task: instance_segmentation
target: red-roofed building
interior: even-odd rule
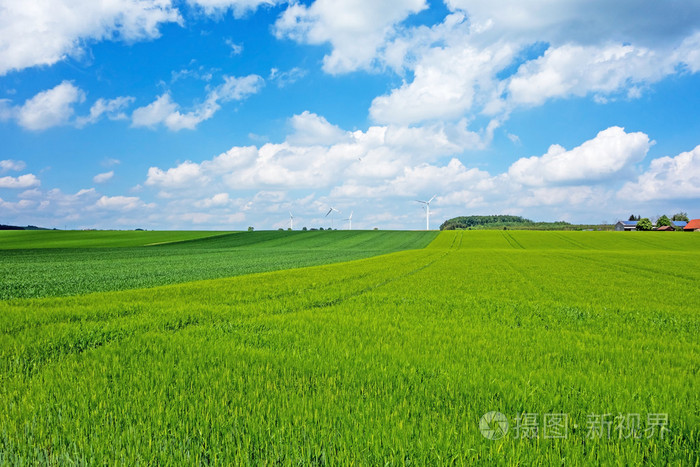
[[[658,231],[675,231],[674,227],[670,226],[663,226],[656,229]]]
[[[684,231],[693,231],[700,230],[700,219],[692,219],[694,220],[690,220],[684,228]]]

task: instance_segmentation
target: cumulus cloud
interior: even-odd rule
[[[114,175],[114,171],[109,171],[107,172],[98,174],[93,177],[93,182],[96,183],[104,183],[111,179]]]
[[[135,100],[133,97],[123,96],[111,100],[100,98],[92,105],[89,116],[80,117],[76,119],[76,124],[79,128],[89,124],[93,124],[97,122],[104,116],[111,120],[123,120],[128,118],[124,110]]]
[[[174,189],[190,187],[194,184],[200,185],[208,182],[209,179],[204,175],[199,164],[188,161],[173,168],[168,169],[164,171],[156,167],[149,168],[147,178],[146,185],[157,186],[167,189]]]
[[[0,177],[0,188],[19,189],[24,189],[34,187],[40,185],[40,181],[35,175],[31,174],[27,174],[16,177],[7,176],[3,177]]]
[[[134,97],[118,97],[114,99],[106,99],[100,98],[92,105],[89,115],[73,118],[75,111],[75,106],[85,101],[85,92],[68,80],[63,82],[51,89],[39,92],[33,97],[25,101],[23,105],[13,106],[11,101],[6,99],[0,101],[0,121],[15,119],[20,126],[30,130],[38,131],[61,125],[72,124],[79,128],[96,123],[104,116],[112,120],[120,120],[128,118],[123,110],[134,101]]]
[[[178,131],[184,129],[195,129],[198,124],[209,119],[221,108],[219,103],[242,100],[259,91],[264,84],[264,80],[258,75],[250,75],[243,77],[224,76],[224,83],[218,86],[209,92],[204,102],[198,105],[191,111],[184,113],[180,112],[180,106],[173,101],[169,91],[163,94],[150,104],[136,109],[132,114],[132,126],[154,128],[161,124],[165,125],[170,131]]]
[[[82,54],[87,41],[114,40],[135,41],[152,39],[159,36],[159,28],[162,23],[182,22],[177,9],[173,8],[171,0],[113,0],[105,1],[83,0],[34,0],[28,1],[0,0],[0,76],[12,71],[39,65],[51,65],[70,56],[76,57]]]
[[[7,160],[0,160],[0,173],[10,171],[18,171],[22,170],[26,167],[26,163],[23,161],[9,159]]]
[[[626,90],[629,97],[639,97],[639,90],[638,86],[653,83],[674,72],[678,62],[673,59],[673,54],[659,54],[653,50],[629,45],[614,44],[603,46],[589,46],[567,45],[547,50],[542,58],[525,63],[510,80],[507,87],[510,99],[514,104],[540,105],[549,99],[573,96],[585,96],[590,93],[605,95]]]
[[[224,207],[229,205],[232,201],[230,198],[228,193],[219,193],[209,198],[204,199],[194,203],[195,206],[201,208],[207,208]]]
[[[396,27],[409,16],[419,12],[428,7],[426,0],[389,0],[382,1],[364,0],[317,0],[309,6],[298,3],[292,3],[276,22],[275,29],[278,38],[288,38],[302,43],[321,44],[330,43],[333,51],[324,57],[323,67],[326,72],[334,74],[342,73],[370,67],[376,55],[377,51],[394,32]]]
[[[646,88],[668,76],[687,71],[700,71],[700,6],[694,1],[670,8],[652,0],[616,2],[609,10],[601,1],[575,0],[564,5],[553,0],[534,2],[507,1],[505,6],[494,7],[492,3],[481,0],[454,0],[447,2],[453,13],[445,17],[444,21],[431,27],[422,26],[404,29],[375,50],[373,59],[412,78],[388,93],[374,99],[369,114],[378,123],[413,124],[432,119],[452,119],[464,116],[489,115],[503,122],[516,107],[541,105],[550,99],[591,96],[598,103],[606,103],[620,96],[635,99],[643,95]],[[542,48],[544,55],[532,51]]]
[[[94,205],[98,208],[117,211],[130,211],[139,208],[151,208],[155,206],[144,203],[139,197],[114,196],[110,197],[106,196],[101,196]]]
[[[294,133],[287,138],[287,141],[296,145],[331,145],[348,139],[348,133],[342,130],[338,127],[329,123],[324,117],[306,111],[301,114],[293,116],[290,120]]]
[[[510,166],[508,174],[515,182],[530,185],[570,184],[579,182],[594,183],[607,178],[619,172],[629,165],[640,161],[645,157],[652,143],[646,134],[640,132],[632,133],[626,133],[622,127],[612,127],[598,133],[596,137],[569,151],[559,145],[552,145],[546,154],[540,157],[521,158]]]
[[[192,190],[205,185],[211,187],[218,183],[230,189],[245,189],[278,187],[291,189],[300,188],[329,187],[341,180],[378,179],[400,175],[406,166],[413,165],[458,153],[481,144],[481,137],[467,129],[465,121],[455,125],[438,124],[421,128],[389,127],[370,127],[366,132],[360,131],[350,132],[342,130],[316,114],[305,112],[292,118],[290,122],[295,131],[284,142],[277,144],[268,143],[260,147],[235,147],[227,152],[198,164],[190,161],[166,170],[155,167],[149,169],[146,184],[166,190]]]
[[[472,109],[476,100],[484,100],[483,96],[477,94],[477,90],[485,96],[489,96],[489,90],[494,91],[496,87],[493,77],[500,69],[508,64],[513,54],[513,50],[505,45],[496,48],[476,49],[465,43],[444,48],[436,47],[424,52],[413,67],[414,79],[389,93],[374,99],[370,109],[370,115],[375,122],[405,125],[436,119],[454,119],[459,118]]]
[[[39,93],[25,102],[22,106],[17,109],[17,121],[23,127],[32,130],[43,130],[55,126],[62,125],[68,123],[74,113],[74,104],[84,101],[85,97],[84,92],[68,81],[63,81],[62,83],[51,89]]]
[[[539,0],[535,2],[525,2],[518,0],[502,0],[496,8],[489,0],[445,0],[446,5],[452,10],[462,10],[468,14],[474,29],[479,31],[480,40],[492,42],[500,40],[529,42],[543,40],[559,45],[564,43],[597,44],[609,41],[639,43],[649,46],[656,44],[672,42],[685,37],[696,30],[700,20],[700,5],[696,2],[676,2],[672,6],[655,0],[620,0],[613,2],[602,0],[571,0],[564,3],[557,0]]]
[[[674,157],[661,157],[652,161],[648,170],[639,176],[637,180],[624,185],[618,193],[619,198],[630,200],[643,201],[673,199],[687,199],[700,198],[700,146],[696,146],[693,150],[682,153]]]

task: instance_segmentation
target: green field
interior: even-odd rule
[[[528,465],[700,465],[700,290],[700,235],[679,233],[453,231],[440,233],[429,246],[360,260],[134,290],[0,301],[0,464],[67,463],[98,464],[191,464]],[[140,248],[147,255],[206,242],[220,254],[290,252],[297,241],[309,251],[370,251],[368,243],[393,242],[396,251],[421,242],[374,231],[334,238],[272,235],[260,243],[236,234],[166,246]],[[492,410],[504,413],[511,425],[499,440],[486,439],[479,430],[480,417]],[[566,415],[566,437],[546,437],[545,416]],[[190,261],[205,261],[206,255],[192,254]]]
[[[226,234],[230,232],[196,231],[60,231],[43,230],[39,231],[0,231],[0,250],[19,249],[68,248],[92,248],[142,246],[199,239]]]
[[[369,257],[401,250],[424,247],[437,236],[436,232],[310,231],[274,231],[227,233],[217,232],[108,232],[96,231],[80,232],[42,231],[36,232],[0,231],[0,280],[0,299],[64,296],[93,292],[121,290],[240,275],[252,273],[332,263]]]

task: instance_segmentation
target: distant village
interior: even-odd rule
[[[615,231],[675,231],[700,232],[700,219],[689,219],[686,213],[677,213],[670,218],[664,214],[654,221],[647,218],[642,218],[638,215],[631,215],[629,219],[625,221],[618,221],[615,225]]]

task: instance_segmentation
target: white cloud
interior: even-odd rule
[[[303,78],[307,75],[307,71],[299,67],[294,67],[287,71],[281,72],[276,68],[272,68],[270,71],[269,80],[274,82],[279,88],[283,88],[296,82]]]
[[[0,173],[8,171],[18,171],[22,170],[26,167],[26,163],[23,161],[9,159],[7,160],[0,160]]]
[[[294,130],[284,143],[276,144],[267,143],[260,147],[235,147],[227,152],[199,164],[188,161],[166,170],[155,167],[149,169],[146,184],[166,190],[178,190],[215,189],[219,186],[229,189],[303,188],[330,187],[342,180],[347,181],[374,180],[401,175],[406,167],[442,157],[460,153],[466,149],[480,146],[482,141],[480,136],[468,130],[464,121],[454,125],[439,124],[422,128],[388,127],[370,127],[366,132],[358,131],[352,132],[344,131],[316,114],[305,112],[292,118],[290,123]]]
[[[264,79],[258,75],[252,74],[244,77],[224,76],[224,83],[211,92],[208,99],[214,98],[218,101],[226,102],[236,100],[241,100],[259,92],[264,85]]]
[[[377,51],[395,31],[396,26],[408,17],[428,7],[426,0],[387,0],[383,1],[365,0],[317,0],[309,6],[293,2],[275,23],[276,33],[279,38],[286,37],[299,42],[318,45],[328,43],[332,45],[332,52],[324,57],[323,67],[326,72],[334,74],[369,68],[375,58]]]
[[[194,184],[200,185],[208,182],[208,178],[203,175],[200,165],[187,161],[175,167],[164,171],[156,167],[149,167],[146,185],[155,186],[159,186],[166,189],[173,189],[190,187]]]
[[[230,54],[233,56],[242,54],[244,48],[243,44],[239,44],[235,42],[231,39],[225,39],[225,43],[231,50]]]
[[[410,83],[405,83],[399,88],[393,90],[387,95],[377,97],[373,100],[370,110],[370,115],[374,121],[382,123],[409,124],[436,119],[458,119],[473,108],[476,100],[482,100],[497,88],[492,76],[508,64],[514,52],[511,47],[499,45],[498,47],[478,50],[465,43],[447,47],[435,47],[423,53],[413,66],[414,80]]]
[[[118,165],[122,162],[118,159],[112,158],[106,158],[100,163],[105,167],[111,167],[113,166]]]
[[[508,171],[508,175],[517,183],[538,186],[556,184],[570,184],[579,182],[592,183],[608,178],[634,163],[638,162],[644,158],[652,143],[646,134],[640,132],[632,133],[626,133],[622,127],[612,127],[598,133],[596,137],[569,151],[558,145],[552,145],[546,154],[540,157],[522,158],[512,164]]]
[[[52,127],[68,123],[74,112],[73,105],[86,99],[83,91],[78,88],[68,81],[63,81],[62,83],[49,90],[41,92],[26,101],[22,106],[17,109],[17,115],[18,123],[23,127],[32,130],[43,130]]]
[[[111,100],[100,98],[92,105],[89,116],[76,118],[76,124],[78,127],[82,127],[88,124],[95,124],[104,114],[111,120],[123,120],[128,118],[124,111],[135,99],[132,97],[126,97],[122,96]]]
[[[143,107],[137,108],[132,115],[132,125],[136,127],[154,127],[159,124],[166,121],[169,116],[177,112],[178,105],[172,101],[172,99],[169,93],[165,93],[160,96],[153,102]]]
[[[82,55],[84,45],[91,40],[117,40],[134,41],[152,39],[159,36],[159,28],[162,23],[181,21],[178,11],[172,7],[171,0],[22,0],[0,0],[0,76],[12,70],[18,70],[38,65],[51,65],[70,56],[76,57]]]
[[[98,208],[117,211],[130,211],[139,208],[151,208],[156,205],[147,205],[139,197],[114,196],[110,197],[106,196],[101,196],[94,205]]]
[[[543,40],[559,45],[565,43],[597,44],[612,40],[618,42],[632,41],[648,46],[684,38],[695,30],[700,22],[700,5],[697,1],[676,2],[671,5],[653,0],[617,0],[613,2],[605,0],[570,0],[564,3],[558,0],[540,0],[524,2],[520,0],[501,0],[496,7],[490,0],[445,0],[449,9],[466,11],[474,28],[480,32],[481,40],[492,42],[500,40],[529,42]]]
[[[668,59],[668,53],[661,55],[652,50],[628,45],[614,45],[588,47],[568,45],[548,49],[543,57],[524,64],[510,80],[507,87],[512,103],[528,105],[542,105],[547,99],[574,96],[585,96],[590,93],[605,95],[627,90],[629,98],[638,98],[641,94],[638,86],[655,82],[674,72],[678,62]]]
[[[201,8],[208,14],[220,14],[230,9],[232,10],[235,17],[239,18],[246,14],[255,10],[261,6],[273,6],[280,3],[284,0],[187,0],[190,5],[196,6]]]
[[[331,145],[339,142],[348,140],[348,133],[342,130],[338,127],[329,123],[324,117],[306,111],[299,115],[296,115],[291,118],[291,124],[295,132],[287,138],[287,141],[296,145]]]
[[[194,203],[196,207],[204,208],[223,207],[229,205],[232,201],[230,198],[228,193],[219,193],[211,197],[204,199]]]
[[[8,99],[0,99],[0,122],[7,121],[15,117],[16,109],[12,105],[12,101]]]
[[[195,107],[192,111],[183,113],[179,111],[180,106],[172,100],[169,92],[164,93],[153,102],[143,107],[135,109],[132,115],[132,126],[154,128],[163,123],[170,131],[178,131],[184,129],[195,129],[198,124],[211,118],[220,108],[220,102],[225,102],[242,100],[259,91],[264,84],[264,80],[258,75],[250,75],[243,77],[224,76],[224,83],[209,92],[205,101]]]
[[[93,182],[96,183],[104,183],[111,179],[114,175],[114,171],[109,171],[107,172],[98,174],[93,177]]]
[[[0,177],[0,188],[19,189],[24,189],[41,185],[40,184],[40,181],[35,175],[31,174],[27,174],[16,177],[7,176],[3,177]]]
[[[687,2],[670,9],[660,3],[649,0],[616,2],[610,6],[608,2],[575,0],[566,4],[552,0],[529,2],[510,0],[497,7],[483,0],[454,0],[447,3],[455,13],[445,17],[443,22],[431,27],[422,26],[403,30],[375,51],[374,60],[412,78],[385,95],[375,97],[369,113],[373,120],[380,123],[411,124],[434,119],[472,118],[480,114],[489,115],[501,122],[507,119],[511,111],[519,106],[541,105],[549,99],[591,96],[596,102],[607,103],[620,95],[632,100],[641,97],[647,87],[669,76],[687,71],[700,71],[700,6],[695,2]],[[547,48],[543,57],[534,57],[533,49]]]
[[[700,145],[690,151],[682,153],[674,157],[661,157],[652,161],[648,170],[639,176],[636,181],[625,184],[618,194],[619,198],[631,200],[642,201],[673,199],[687,199],[700,198]]]

